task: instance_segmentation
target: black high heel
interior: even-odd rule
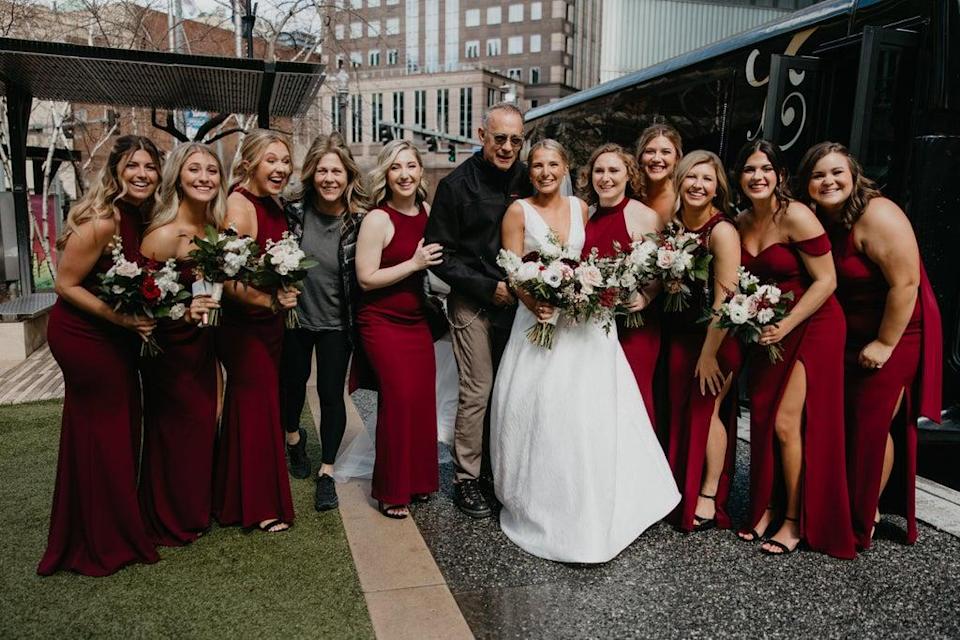
[[[761,547],[761,552],[767,555],[776,556],[782,556],[791,554],[799,548],[801,541],[799,541],[791,548],[787,547],[785,544],[771,538],[764,541],[765,544],[771,545],[780,551],[773,551],[767,548]],[[795,522],[799,522],[798,518],[793,518],[785,516],[783,520]]]
[[[716,517],[708,518],[704,518],[696,515],[696,512],[694,515],[694,527],[692,528],[692,532],[701,532],[713,529],[716,525]],[[716,495],[711,496],[699,492],[698,496],[711,500],[716,501]]]

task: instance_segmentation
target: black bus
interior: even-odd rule
[[[608,140],[632,148],[643,128],[656,122],[668,122],[681,132],[686,150],[701,148],[715,151],[728,164],[744,142],[763,137],[778,143],[794,166],[808,146],[827,139],[846,143],[887,195],[902,205],[911,219],[942,312],[944,333],[944,404],[951,422],[960,424],[960,336],[957,329],[960,324],[960,3],[955,0],[827,0],[773,22],[535,109],[525,116],[529,139],[555,138],[569,149],[574,165],[583,164],[594,147]],[[928,439],[948,435],[949,428],[927,432]]]

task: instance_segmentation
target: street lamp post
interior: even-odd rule
[[[335,77],[339,131],[341,135],[346,141],[346,116],[349,85],[349,74],[341,67],[338,71]]]

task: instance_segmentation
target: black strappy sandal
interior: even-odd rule
[[[801,541],[799,541],[791,548],[787,547],[785,544],[771,538],[763,541],[766,544],[771,545],[780,551],[772,551],[767,548],[761,547],[761,552],[766,555],[775,556],[782,556],[792,554],[799,548]],[[799,522],[798,518],[793,518],[784,516],[784,520],[795,522]]]
[[[407,509],[407,505],[386,505],[381,501],[378,500],[378,509],[381,514],[392,519],[406,519],[410,513],[391,513],[390,510]]]
[[[746,532],[742,531],[737,533],[737,539],[742,542],[748,543],[761,542],[766,542],[769,536],[767,534],[769,531],[770,525],[775,518],[771,518],[762,534],[755,527]],[[768,506],[765,511],[773,512],[774,510],[772,506]],[[753,537],[745,537],[740,533],[743,533]]]
[[[716,517],[710,518],[704,518],[694,514],[694,526],[691,532],[701,532],[713,529],[716,525]],[[712,496],[701,493],[697,496],[712,500],[716,503],[716,495]]]
[[[257,525],[257,529],[266,533],[280,533],[288,531],[292,528],[292,525],[280,519],[272,519]],[[272,530],[272,528],[281,524],[286,524],[287,526],[281,529]]]

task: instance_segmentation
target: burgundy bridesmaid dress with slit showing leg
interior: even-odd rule
[[[106,576],[133,562],[152,563],[160,560],[143,524],[137,501],[137,473],[141,428],[141,392],[137,368],[140,341],[135,333],[81,311],[60,297],[51,312],[47,332],[48,346],[63,372],[65,391],[57,470],[47,547],[37,569],[39,575],[50,575],[59,570],[68,570],[91,576]],[[120,231],[125,256],[133,261],[138,255],[141,218],[138,210],[120,200]],[[103,256],[84,282],[85,287],[96,293],[99,275],[111,267],[111,256]]]
[[[859,354],[866,345],[877,338],[885,307],[889,286],[879,267],[855,247],[852,233],[839,225],[831,230],[838,281],[837,296],[847,319],[845,363],[848,477],[854,532],[858,546],[869,549],[876,510],[903,515],[907,520],[906,542],[912,544],[917,540],[915,505],[917,434],[917,420],[921,415],[940,423],[942,383],[942,333],[940,313],[930,284],[922,265],[917,301],[909,323],[887,362],[879,369],[865,369],[859,365]],[[878,499],[888,433],[894,442],[894,465],[883,495]],[[895,417],[894,412],[902,394],[902,404]]]
[[[617,328],[619,341],[633,372],[642,395],[649,418],[655,430],[657,425],[654,395],[654,374],[660,349],[660,325],[661,307],[657,304],[651,304],[643,312],[644,326],[636,328],[627,328],[620,321]],[[630,245],[634,240],[628,232],[624,211],[630,200],[626,197],[613,207],[599,207],[586,224],[583,257],[587,256],[592,248],[597,247],[600,257],[610,257],[616,254],[614,242],[618,243],[623,251],[629,251]]]
[[[144,393],[144,447],[141,476],[140,501],[144,522],[153,541],[162,546],[180,546],[193,541],[209,527],[210,517],[217,402],[216,361],[212,329],[199,327],[182,320],[160,320],[154,333],[163,352],[155,356],[142,358],[141,365]],[[189,290],[194,280],[192,265],[186,261],[178,261],[181,284]]]
[[[226,298],[216,338],[216,352],[226,371],[225,394],[214,471],[213,514],[220,524],[253,527],[263,521],[276,519],[292,524],[294,513],[286,464],[279,400],[279,367],[284,328],[284,315],[264,309],[256,309]],[[272,197],[258,197],[243,188],[237,190],[255,206],[257,221],[257,243],[264,249],[268,240],[279,240],[288,227],[284,212]]]
[[[799,518],[800,534],[810,548],[840,558],[850,559],[855,556],[848,499],[844,450],[844,431],[843,356],[845,325],[843,312],[832,294],[810,317],[790,332],[781,342],[784,359],[772,364],[764,349],[753,348],[749,365],[751,410],[751,500],[744,532],[753,529],[771,503],[782,508],[784,496],[779,468],[779,449],[776,445],[776,416],[791,373],[799,363],[806,373],[806,393],[804,401],[802,432],[803,461],[800,484],[800,509]],[[776,284],[784,293],[793,292],[795,305],[812,281],[799,255],[821,256],[830,252],[831,244],[824,235],[790,244],[775,243],[754,256],[743,248],[741,264],[763,283]]]
[[[439,488],[435,386],[435,361],[433,341],[424,311],[423,285],[424,271],[418,271],[395,284],[363,293],[357,320],[362,348],[379,390],[375,460],[372,483],[372,496],[386,505],[408,505],[413,495],[432,493]],[[384,204],[379,207],[388,214],[394,228],[394,236],[381,253],[381,268],[387,268],[406,261],[413,255],[425,229],[428,215],[422,205],[417,216],[407,216]]]
[[[689,308],[681,312],[663,313],[663,322],[670,325],[670,342],[667,350],[669,367],[668,392],[670,415],[667,443],[668,459],[682,496],[681,501],[669,518],[673,525],[684,531],[693,530],[695,511],[702,484],[707,444],[716,397],[708,392],[702,395],[695,371],[706,336],[707,323],[701,322],[704,310],[712,306],[712,299],[701,286],[694,286]],[[718,364],[724,377],[732,375],[733,382],[721,405],[719,415],[726,428],[727,446],[716,495],[716,523],[719,528],[730,528],[732,522],[726,508],[734,469],[738,410],[736,381],[743,361],[743,347],[734,336],[727,334],[717,352]],[[732,224],[724,214],[717,214],[701,227],[691,231],[700,235],[705,246],[714,227],[721,222]],[[711,266],[708,282],[713,285],[713,270]]]

